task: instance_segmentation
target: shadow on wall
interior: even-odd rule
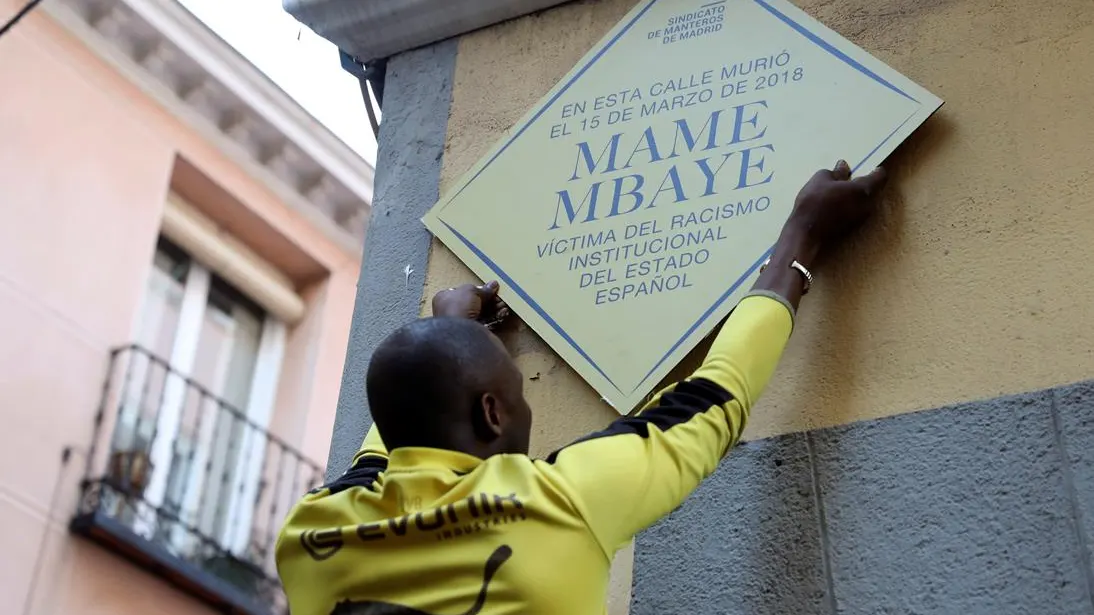
[[[876,286],[875,281],[897,275],[904,243],[909,240],[905,232],[906,208],[918,205],[906,202],[902,190],[902,182],[920,172],[933,153],[950,137],[955,129],[943,107],[881,164],[890,172],[890,178],[875,216],[849,240],[821,257],[817,267],[824,281],[802,306],[811,322],[823,319],[824,325],[807,332],[810,346],[805,353],[833,355],[839,359],[820,362],[806,361],[801,378],[797,380],[797,399],[808,399],[809,392],[821,387],[832,389],[829,396],[837,399],[854,394],[857,389],[858,368],[865,359],[861,352],[863,341],[857,331],[866,313],[877,314],[877,310],[863,309],[867,296]],[[853,420],[855,416],[839,413],[834,418],[837,425]]]
[[[822,257],[817,268],[821,281],[803,304],[802,313],[811,321],[824,320],[823,331],[813,327],[807,328],[796,336],[808,338],[804,341],[812,346],[807,352],[840,356],[838,361],[831,361],[838,369],[818,368],[809,363],[796,388],[808,391],[821,387],[838,388],[833,397],[853,393],[856,385],[855,362],[862,360],[858,352],[858,338],[855,334],[864,296],[871,291],[875,279],[893,275],[904,238],[905,201],[901,189],[901,182],[918,172],[925,162],[952,134],[955,128],[943,107],[891,155],[883,165],[890,173],[890,181],[876,216],[850,240]],[[713,340],[713,334],[702,341],[653,391],[687,377],[699,367]]]
[[[836,612],[831,566],[825,545],[828,541],[814,433],[796,433],[738,445],[712,478],[667,519],[639,537],[636,549],[633,613],[688,612],[821,615]],[[797,386],[809,389],[828,386],[833,397],[853,394],[856,388],[856,362],[863,360],[856,330],[864,301],[878,277],[894,275],[905,238],[905,202],[900,183],[916,173],[953,131],[954,125],[941,111],[901,146],[884,164],[892,175],[879,212],[855,238],[826,255],[819,264],[824,280],[802,310],[813,324],[822,319],[825,326],[806,325],[801,332],[807,352],[838,355],[835,371],[809,363]],[[714,336],[703,341],[666,379],[666,383],[688,376],[701,362]],[[692,555],[691,564],[703,569],[695,574],[663,575],[666,562],[687,553]],[[823,479],[831,497],[841,492],[840,465],[835,462],[827,465]],[[827,439],[821,449],[828,455],[838,452]],[[666,551],[666,544],[683,545]],[[733,603],[738,610],[724,610]]]

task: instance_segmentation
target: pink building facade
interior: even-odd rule
[[[5,425],[0,434],[0,590],[6,614],[277,612],[281,601],[270,559],[274,534],[290,502],[322,479],[344,360],[372,186],[372,169],[176,2],[160,0],[58,0],[46,3],[0,40],[0,390]],[[0,16],[14,14],[23,1],[0,0]]]

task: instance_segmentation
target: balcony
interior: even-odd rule
[[[172,368],[168,362],[135,345],[113,350],[99,408],[78,510],[71,523],[71,530],[128,559],[222,612],[255,615],[288,613],[274,565],[274,546],[281,522],[299,496],[322,483],[322,468],[203,386]]]

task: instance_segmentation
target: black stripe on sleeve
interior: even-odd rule
[[[732,395],[725,389],[712,381],[701,378],[681,381],[670,391],[664,393],[657,405],[635,416],[622,417],[613,422],[604,430],[587,435],[552,453],[545,459],[549,463],[555,463],[558,455],[568,447],[595,439],[619,435],[636,434],[643,438],[648,438],[650,424],[665,432],[673,427],[687,422],[697,415],[708,411],[711,407],[724,405],[732,399]]]
[[[316,489],[311,493],[317,493],[325,489],[330,491],[332,495],[353,487],[371,488],[381,473],[387,470],[388,460],[384,456],[366,455],[356,461],[350,469],[337,479]]]

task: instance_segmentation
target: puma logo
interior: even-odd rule
[[[338,603],[330,615],[433,615],[424,611],[404,606],[383,602],[372,601],[356,602],[347,600]],[[487,599],[487,594],[490,582],[499,569],[512,555],[512,550],[508,545],[503,545],[494,551],[487,560],[485,567],[483,581],[478,597],[470,609],[460,615],[479,615],[484,607]]]

